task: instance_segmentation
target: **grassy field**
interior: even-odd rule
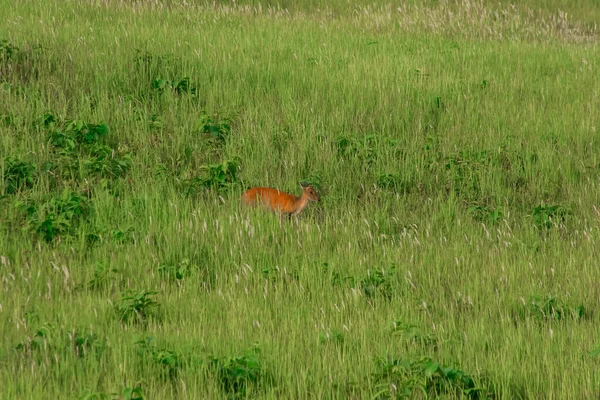
[[[392,5],[336,0],[324,8],[316,1],[209,3],[170,1],[62,0],[0,2],[0,399],[312,398],[316,399],[431,398],[583,399],[600,397],[600,290],[598,268],[600,253],[600,57],[597,0],[579,2],[530,0],[516,7],[492,1],[408,1]],[[299,194],[301,179],[319,186],[322,200],[290,220],[259,210],[242,209],[239,195],[250,186],[268,186]]]

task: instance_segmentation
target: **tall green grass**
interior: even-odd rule
[[[490,2],[443,2],[383,4],[337,2],[318,8],[316,2],[226,4],[169,2],[65,1],[0,3],[0,279],[0,376],[2,398],[398,398],[423,396],[457,398],[594,398],[600,394],[597,269],[600,208],[598,31],[591,22],[594,2],[572,4],[531,2],[515,8]],[[270,186],[298,194],[301,179],[320,185],[322,200],[289,221],[263,211],[242,209],[238,198],[247,186]]]

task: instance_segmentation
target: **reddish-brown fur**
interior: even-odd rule
[[[309,201],[319,201],[320,198],[313,186],[306,184],[301,184],[303,191],[300,197],[271,188],[257,187],[250,189],[242,195],[243,204],[250,206],[254,206],[260,204],[273,211],[289,215],[297,215],[307,206]]]

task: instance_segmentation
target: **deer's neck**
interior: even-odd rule
[[[303,211],[306,207],[307,206],[309,201],[308,197],[303,194],[301,197],[297,198],[296,202],[295,203],[295,210],[292,214],[292,215],[296,215]]]

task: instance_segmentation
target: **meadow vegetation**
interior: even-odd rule
[[[334,0],[324,7],[316,0],[215,2],[90,0],[0,1],[0,398],[156,399],[161,398],[477,398],[598,398],[600,394],[600,357],[598,261],[600,257],[600,55],[597,1],[527,0],[516,6],[491,0],[374,2]],[[318,186],[322,198],[291,220],[240,205],[240,194],[251,186],[268,186],[299,194],[301,180]]]

